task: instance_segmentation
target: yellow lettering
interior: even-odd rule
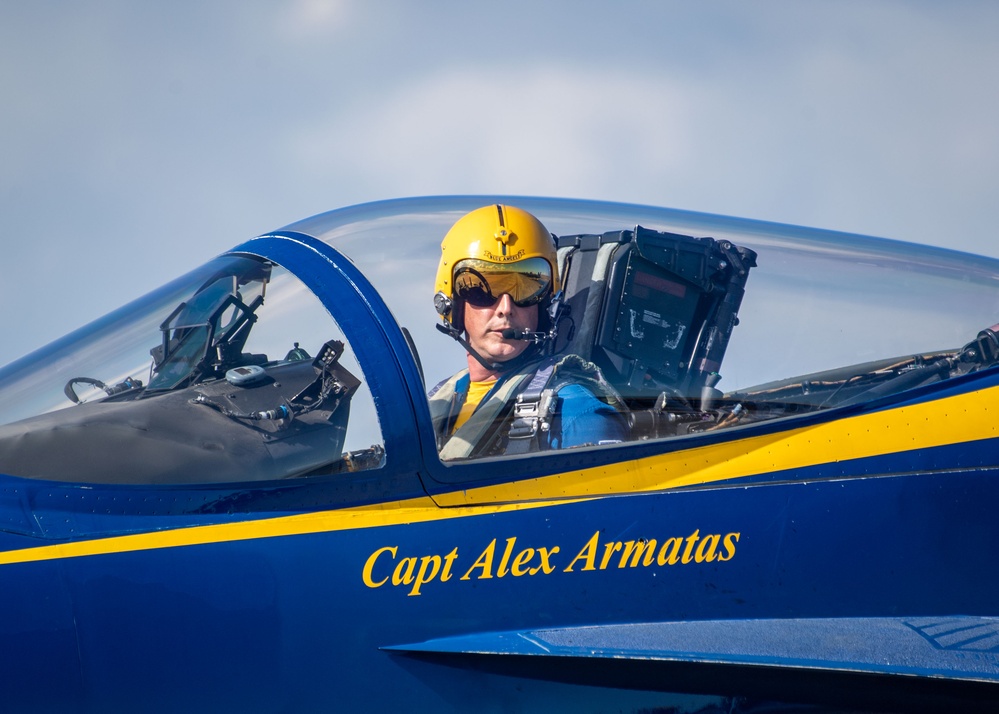
[[[497,577],[503,577],[507,574],[509,561],[516,541],[516,537],[507,539],[505,548],[497,572]]]
[[[549,557],[560,551],[560,549],[557,545],[550,550],[542,547],[538,549],[540,564],[529,571],[530,575],[534,575],[540,571],[543,571],[546,575],[555,571],[555,566],[550,564]]]
[[[452,578],[451,569],[452,565],[458,554],[458,550],[456,546],[444,559],[444,567],[441,576],[441,582],[446,582]]]
[[[606,570],[613,553],[621,549],[624,545],[620,542],[613,542],[605,544],[605,551],[600,566],[600,570]]]
[[[657,562],[660,566],[677,564],[680,560],[680,549],[683,542],[682,538],[673,537],[666,540],[658,553]]]
[[[531,573],[530,569],[523,567],[532,560],[535,552],[533,548],[527,548],[519,553],[514,560],[511,569],[512,574],[516,577]]]
[[[414,572],[416,561],[416,557],[406,557],[399,561],[393,573],[392,582],[394,586],[413,583],[414,578]]]
[[[726,552],[718,557],[719,562],[724,562],[730,560],[734,557],[736,549],[736,543],[739,540],[741,533],[728,533],[723,540],[723,546]]]
[[[656,539],[651,540],[629,541],[624,544],[624,548],[618,568],[623,568],[627,566],[629,557],[631,558],[630,568],[637,567],[641,559],[644,566],[650,566],[655,559]]]
[[[700,542],[696,550],[695,557],[696,562],[700,563],[707,562],[712,562],[717,558],[716,550],[720,540],[720,535],[712,534],[704,537]]]
[[[684,565],[693,561],[693,555],[692,553],[694,545],[699,538],[699,529],[698,529],[685,539],[686,545],[681,561]]]
[[[388,576],[377,582],[374,581],[372,575],[375,563],[382,554],[387,552],[391,554],[394,559],[397,553],[397,547],[391,546],[387,546],[379,549],[370,555],[366,562],[362,572],[362,579],[365,585],[371,588],[376,588],[381,586],[388,580]]]
[[[734,558],[741,536],[739,532],[702,535],[696,528],[690,535],[669,537],[660,544],[657,539],[643,538],[637,540],[601,542],[601,531],[596,531],[562,571],[567,573],[611,569],[615,563],[617,569],[697,563],[727,562]],[[388,584],[407,587],[409,596],[424,595],[424,586],[437,581],[448,582],[454,577],[460,548],[454,547],[445,555],[433,555],[399,557],[399,546],[383,546],[371,553],[363,565],[361,576],[365,587],[375,589]],[[497,558],[497,537],[490,541],[459,580],[502,578],[509,574],[516,578],[554,573],[557,569],[554,557],[562,551],[559,546],[517,548],[518,537],[505,538],[502,554]],[[598,548],[601,559],[597,563]]]
[[[469,569],[460,579],[463,580],[469,580],[473,571],[477,568],[481,568],[482,571],[478,579],[487,579],[492,578],[492,565],[496,542],[494,538]]]
[[[564,570],[563,572],[573,572],[573,568],[577,561],[583,560],[585,564],[582,571],[596,570],[594,563],[599,537],[599,530],[594,534],[583,548]]]
[[[417,573],[414,584],[408,596],[416,596],[420,595],[420,588],[425,584],[433,580],[440,571],[442,563],[441,557],[437,555],[423,556],[420,561],[420,567]],[[432,566],[428,575],[428,566]]]

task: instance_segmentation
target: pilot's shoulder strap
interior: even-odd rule
[[[548,357],[504,379],[488,394],[475,412],[440,448],[441,460],[468,458],[477,453],[481,454],[505,442],[505,454],[525,453],[545,448],[541,437],[549,428],[558,407],[557,391],[570,384],[581,384],[597,398],[619,409],[623,409],[623,403],[616,391],[603,377],[598,367],[575,354]],[[444,406],[452,404],[455,382],[446,380],[431,392],[431,412],[435,419],[435,429],[449,415]],[[439,421],[436,413],[442,414]]]
[[[507,454],[525,453],[544,449],[547,443],[540,437],[551,429],[551,423],[559,406],[558,391],[569,384],[581,384],[597,398],[619,410],[624,409],[623,400],[606,380],[596,365],[575,354],[569,354],[557,358],[553,357],[542,363],[531,380],[517,396],[508,433]]]
[[[469,378],[467,369],[464,369],[438,383],[428,394],[428,399],[433,427],[439,441],[449,432],[467,392]]]
[[[518,372],[502,380],[483,400],[475,411],[463,425],[459,427],[440,449],[440,459],[445,460],[468,458],[480,447],[486,443],[488,433],[493,431],[498,423],[504,421],[510,406],[524,382],[534,374],[534,367]]]
[[[457,385],[468,373],[468,369],[466,368],[437,383],[428,393],[428,399],[432,400],[449,399],[454,393]]]
[[[512,407],[513,412],[507,432],[506,454],[516,454],[539,450],[542,446],[540,436],[543,431],[547,431],[557,406],[556,390],[550,388],[549,385],[561,362],[550,356],[540,364],[537,370],[521,391],[516,396],[516,400]]]

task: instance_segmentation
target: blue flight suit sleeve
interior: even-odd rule
[[[613,407],[598,399],[586,388],[578,384],[571,384],[559,389],[558,396],[560,401],[548,435],[549,449],[569,448],[589,444],[610,443],[624,441],[626,437],[626,427],[623,416]]]

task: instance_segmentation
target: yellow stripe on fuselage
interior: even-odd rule
[[[232,523],[190,527],[33,547],[0,553],[0,565],[187,546],[238,541],[416,523],[540,507],[542,503],[518,504],[472,508],[441,509],[429,498],[419,498],[400,502]]]
[[[994,438],[999,435],[999,386],[922,403],[754,437],[672,452],[575,472],[444,494],[435,498],[441,505],[452,506],[559,498],[583,498],[603,495],[653,491],[722,481],[837,462]]]

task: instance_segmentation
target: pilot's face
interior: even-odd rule
[[[470,346],[481,356],[493,362],[504,362],[515,358],[526,350],[530,342],[523,340],[503,338],[502,332],[507,329],[536,331],[538,323],[538,304],[520,307],[515,304],[509,294],[505,293],[491,307],[478,307],[466,302],[464,306],[464,325]]]

